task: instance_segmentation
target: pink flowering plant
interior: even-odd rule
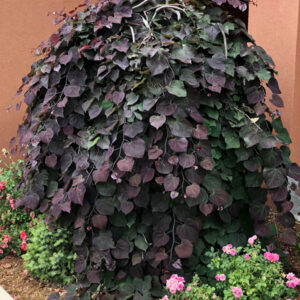
[[[215,272],[214,285],[216,289],[216,294],[220,296],[223,300],[230,299],[234,299],[247,300],[245,299],[258,300],[291,299],[296,295],[295,288],[300,285],[300,280],[292,273],[285,276],[279,254],[262,249],[260,241],[255,236],[249,238],[246,247],[235,247],[231,244],[225,245],[222,249],[221,254],[218,252],[211,252],[206,254],[212,258],[208,267]]]
[[[213,279],[204,285],[196,274],[193,279],[192,283],[187,283],[184,277],[174,274],[166,281],[166,287],[168,294],[163,297],[162,300],[211,300],[215,299],[230,300],[238,299],[241,300],[272,300],[276,299],[289,300],[293,299],[297,294],[295,290],[300,284],[300,279],[293,273],[284,274],[279,254],[262,249],[260,242],[255,235],[248,239],[248,244],[244,247],[235,247],[231,244],[223,245],[221,252],[214,252],[213,248],[205,254],[212,259],[208,267],[214,275]]]
[[[193,278],[193,281],[190,283],[186,283],[184,277],[181,277],[174,273],[166,282],[167,295],[162,298],[162,300],[215,300],[221,300],[221,297],[217,296],[215,287],[211,286],[207,284],[201,284],[199,277],[196,274]]]
[[[22,209],[16,209],[15,203],[17,198],[21,196],[21,190],[17,186],[22,174],[23,162],[20,160],[14,161],[9,153],[4,148],[2,151],[2,157],[0,160],[2,167],[0,167],[0,258],[10,254],[15,254],[20,255],[26,252],[27,244],[27,235],[29,231],[29,228],[35,224],[35,212],[28,213]]]

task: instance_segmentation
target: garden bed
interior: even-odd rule
[[[42,300],[46,299],[52,292],[57,291],[61,292],[63,290],[52,284],[48,283],[42,283],[33,278],[30,277],[23,266],[23,261],[20,257],[12,256],[7,256],[0,261],[0,284],[14,299],[25,300]]]

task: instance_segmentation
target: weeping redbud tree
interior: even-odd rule
[[[23,174],[24,196],[18,200],[18,206],[39,210],[47,215],[45,222],[49,224],[59,223],[73,231],[73,241],[77,255],[75,269],[78,275],[78,286],[87,292],[79,299],[89,299],[93,295],[99,299],[129,298],[144,299],[161,296],[161,284],[174,272],[190,277],[196,272],[201,276],[207,276],[205,249],[230,243],[236,246],[244,244],[249,233],[267,236],[271,228],[266,222],[269,210],[266,201],[274,202],[279,210],[278,221],[286,228],[280,237],[285,243],[293,244],[296,240],[288,186],[288,176],[300,180],[300,168],[289,160],[289,134],[282,124],[280,113],[269,108],[269,102],[279,108],[283,106],[272,60],[261,47],[257,46],[242,22],[225,12],[219,5],[226,3],[242,10],[246,9],[246,3],[239,0],[187,1],[139,1],[111,0],[88,6],[81,12],[59,13],[56,22],[62,26],[37,51],[43,57],[32,65],[31,72],[23,79],[24,101],[28,106],[24,122],[18,129],[19,143],[15,149],[25,152],[27,164]],[[270,91],[270,97],[266,97],[265,82]]]

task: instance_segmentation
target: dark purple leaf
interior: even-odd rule
[[[103,230],[101,229],[105,229],[108,221],[108,218],[106,216],[100,215],[94,215],[92,218],[92,223],[94,227]]]
[[[149,68],[152,75],[153,76],[160,75],[158,74],[163,74],[165,70],[169,68],[169,63],[168,59],[165,55],[157,53],[153,57],[147,58],[146,63],[147,67]]]
[[[66,55],[64,55],[61,57],[60,58],[59,62],[61,63],[59,64],[66,65],[72,60],[73,55],[74,54],[70,53]]]
[[[89,110],[88,111],[88,112],[90,119],[94,119],[94,118],[98,117],[102,110],[102,107],[98,104],[93,104]]]
[[[225,58],[224,54],[219,52],[213,55],[212,58],[207,59],[207,62],[210,67],[214,69],[218,70],[222,72],[225,72]]]
[[[151,116],[149,120],[150,124],[158,130],[161,127],[165,124],[166,120],[166,116],[164,115],[155,115]]]
[[[286,181],[286,177],[282,169],[280,168],[264,168],[263,172],[263,176],[265,181],[268,188],[275,188],[279,187]]]
[[[155,170],[152,168],[145,167],[141,169],[141,174],[143,182],[144,183],[150,182],[153,178],[155,173]]]
[[[155,162],[156,171],[157,170],[160,174],[164,174],[165,175],[171,173],[173,169],[173,166],[166,161],[165,159],[162,159]]]
[[[213,209],[213,205],[211,204],[209,204],[201,203],[199,206],[200,211],[206,216],[212,213]]]
[[[284,213],[289,212],[293,209],[294,203],[290,201],[285,201],[281,203],[282,211]]]
[[[138,196],[139,193],[141,189],[140,187],[135,187],[128,185],[127,184],[126,190],[128,199],[132,199]]]
[[[22,202],[25,207],[30,209],[33,210],[37,208],[40,201],[40,198],[38,194],[31,192],[27,194],[22,198]]]
[[[121,204],[120,208],[122,212],[126,215],[130,213],[134,208],[134,204],[132,202],[128,201],[123,201]]]
[[[270,190],[270,193],[272,201],[277,202],[282,202],[286,200],[287,200],[288,195],[288,191],[286,187],[281,187],[279,188]]]
[[[41,131],[39,134],[39,139],[44,143],[48,145],[52,139],[54,135],[54,133],[52,129],[48,128],[44,131]]]
[[[210,202],[219,207],[224,206],[228,203],[228,195],[226,191],[222,189],[219,188],[214,190],[213,191],[209,198]]]
[[[197,139],[207,139],[207,131],[206,127],[198,124],[196,127],[196,129],[193,129],[193,137]]]
[[[267,236],[270,232],[270,224],[263,222],[258,223],[254,224],[254,230],[256,234],[262,237]]]
[[[179,159],[177,155],[173,155],[168,158],[168,163],[175,166],[178,165],[179,161]]]
[[[174,191],[176,190],[178,186],[180,181],[179,177],[176,177],[172,175],[174,174],[171,174],[167,175],[164,179],[164,187],[165,191]]]
[[[209,157],[204,158],[200,163],[200,166],[204,169],[209,171],[213,170],[214,163],[213,162],[211,158]]]
[[[154,231],[153,234],[153,245],[158,248],[166,245],[169,241],[169,237],[165,232],[161,231]]]
[[[185,170],[185,168],[189,168],[195,165],[195,158],[193,154],[187,154],[183,153],[179,155],[179,163]]]
[[[199,237],[199,235],[201,228],[201,224],[202,226],[201,221],[188,218],[189,219],[186,219],[184,224],[177,226],[176,231],[177,234],[180,239],[183,240],[185,239],[190,241],[193,242],[197,242]]]
[[[168,254],[166,253],[165,248],[159,248],[155,254],[155,260],[156,262],[160,262],[166,260],[168,258]]]
[[[184,240],[186,239],[182,240],[180,245],[178,245],[175,247],[175,251],[178,257],[181,258],[188,258],[192,256],[193,250],[193,244],[188,240]]]
[[[169,139],[168,143],[172,151],[177,152],[187,152],[188,144],[188,140],[185,138],[175,138],[170,140]]]
[[[113,61],[114,63],[115,64],[121,68],[122,70],[126,70],[128,68],[129,64],[129,62],[127,56],[123,54],[118,54],[114,57]]]
[[[112,254],[114,258],[119,259],[127,259],[129,258],[130,246],[127,242],[121,239],[117,241],[116,246],[112,251]]]
[[[70,85],[71,86],[66,86],[63,91],[64,95],[71,98],[78,97],[80,96],[80,86]]]
[[[46,93],[44,98],[44,102],[42,103],[46,104],[50,101],[55,97],[57,93],[57,89],[55,87],[51,87],[53,88],[48,89]]]
[[[106,215],[108,216],[113,215],[114,211],[114,202],[113,198],[109,197],[102,197],[101,199],[97,199],[95,203],[95,207],[98,213],[102,215]]]
[[[204,32],[207,34],[211,41],[214,41],[219,33],[220,33],[220,30],[217,25],[210,25],[212,26],[208,26],[204,28]],[[226,3],[226,0],[217,0],[220,1],[225,1]]]
[[[277,217],[277,221],[281,224],[286,228],[290,228],[294,227],[295,223],[295,219],[292,213],[288,212],[284,212],[286,213],[280,214]]]
[[[49,168],[53,168],[55,167],[57,162],[57,158],[55,154],[53,154],[51,155],[46,157],[45,159],[45,163]]]
[[[68,73],[67,78],[71,86],[84,86],[86,82],[87,76],[85,69],[80,70],[76,69],[77,70],[73,70]]]
[[[167,116],[171,116],[172,115],[176,112],[177,106],[176,104],[171,104],[164,102],[157,104],[156,109],[156,113]]]
[[[118,105],[123,101],[125,97],[125,93],[123,92],[117,92],[117,91],[113,93],[112,96],[112,101],[117,105]]]
[[[130,157],[126,157],[123,159],[118,161],[117,163],[117,167],[118,167],[120,171],[129,172],[131,172],[133,168],[134,164],[134,159]]]
[[[129,183],[131,186],[138,187],[140,184],[142,180],[140,175],[138,174],[136,174],[132,176],[129,179]]]
[[[78,255],[75,261],[75,272],[78,273],[82,273],[86,267],[86,258],[85,260],[84,256],[80,255],[79,257]]]
[[[98,236],[93,239],[93,243],[96,249],[100,250],[98,251],[103,251],[108,250],[114,248],[114,243],[112,237],[112,233],[109,231],[105,231],[107,232],[100,232]]]
[[[300,166],[299,168],[298,164],[294,163],[289,167],[288,174],[288,176],[294,179],[299,182],[300,182]]]
[[[193,198],[197,198],[199,196],[200,192],[200,186],[197,184],[193,183],[193,184],[186,187],[186,195],[189,197]]]
[[[122,52],[127,53],[127,52],[129,48],[129,40],[126,38],[121,40],[115,41],[111,44],[111,46],[112,48],[118,50],[120,52]]]
[[[99,271],[97,270],[89,270],[87,273],[87,279],[88,279],[90,283],[95,284],[99,284],[100,282],[100,278]]]
[[[146,146],[144,140],[138,138],[134,140],[133,141],[124,143],[123,146],[123,150],[126,155],[131,157],[138,158],[143,158],[145,152]]]
[[[191,137],[193,130],[191,123],[186,120],[182,120],[182,121],[177,120],[175,121],[168,121],[167,123],[170,129],[172,134],[177,137],[183,137],[181,138]]]
[[[289,245],[293,245],[292,246],[296,245],[297,241],[297,235],[294,229],[289,228],[284,231],[284,232],[280,234],[280,240]]]
[[[258,88],[255,86],[252,87],[246,90],[247,100],[249,104],[255,104],[264,100],[265,96],[265,92],[263,88]]]
[[[275,106],[280,108],[284,107],[284,104],[282,99],[279,95],[275,94],[273,94],[271,99],[270,100],[271,103]]]
[[[151,160],[155,160],[160,157],[163,153],[163,150],[162,150],[155,145],[156,146],[154,146],[148,150],[148,159]]]
[[[109,168],[107,163],[104,163],[99,170],[94,171],[92,175],[93,179],[95,183],[100,182],[107,182],[109,175]]]
[[[273,77],[272,77],[267,84],[268,88],[269,87],[273,94],[281,94],[281,92],[279,88],[278,81]]]
[[[83,201],[86,190],[85,186],[82,184],[81,184],[76,187],[72,188],[68,191],[68,198],[72,203],[82,205],[83,203]]]
[[[136,137],[139,134],[143,132],[144,128],[144,126],[142,122],[138,121],[131,124],[130,123],[124,124],[123,128],[123,132],[124,136],[126,136],[132,138]]]

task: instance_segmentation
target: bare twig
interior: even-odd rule
[[[224,50],[226,59],[228,56],[228,49],[226,36],[224,31],[221,25],[222,24],[218,24],[218,26],[220,30],[223,37],[224,45]]]
[[[130,25],[129,24],[130,31],[131,29],[132,38],[132,42],[135,43],[136,42],[135,37],[135,35],[133,27]]]
[[[173,219],[172,234],[172,243],[170,253],[170,258],[169,263],[171,263],[173,256],[173,251],[175,243],[175,230],[176,218],[174,214],[174,211],[173,214]]]

